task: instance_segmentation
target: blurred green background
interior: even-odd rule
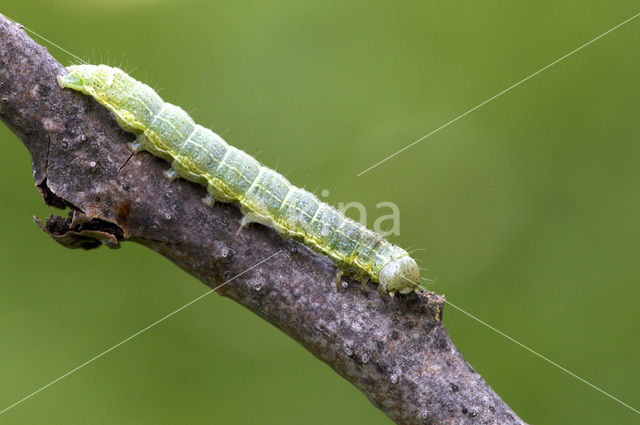
[[[367,2],[87,0],[31,1],[3,0],[0,11],[87,60],[119,65],[160,91],[164,99],[182,106],[198,121],[312,191],[330,190],[329,203],[361,201],[369,208],[369,225],[380,214],[376,202],[394,201],[401,209],[401,235],[391,239],[404,247],[425,248],[415,254],[450,300],[633,406],[640,406],[639,332],[640,148],[639,18],[359,178],[355,174],[640,11],[636,1],[549,1]],[[227,299],[211,295],[1,416],[0,423],[129,424],[390,424],[390,420],[353,387],[279,331]],[[204,286],[160,256],[133,243],[115,252],[104,248],[88,252],[63,249],[34,225],[31,217],[50,214],[33,185],[27,149],[2,125],[0,135],[4,155],[0,183],[3,204],[0,228],[0,410],[206,291]],[[449,307],[445,312],[445,324],[466,359],[522,418],[533,424],[637,424],[639,416]],[[70,56],[40,40],[64,65],[74,62]]]

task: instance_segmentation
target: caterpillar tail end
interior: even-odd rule
[[[85,94],[89,94],[86,89],[87,84],[92,76],[91,72],[94,66],[88,65],[73,65],[66,68],[68,72],[67,74],[61,74],[56,77],[58,85],[63,89],[68,88],[79,91]]]
[[[412,258],[406,256],[389,261],[381,270],[379,274],[379,284],[384,290],[390,294],[397,292],[401,294],[408,294],[419,289],[420,275],[420,271],[418,265]]]
[[[62,89],[66,88],[65,83],[65,75],[59,74],[61,75],[57,75],[56,79],[58,86]]]
[[[79,90],[84,87],[84,83],[82,80],[80,69],[79,71],[75,65],[67,67],[68,74],[59,74],[56,78],[61,89],[68,88],[76,90]]]

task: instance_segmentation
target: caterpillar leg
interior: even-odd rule
[[[206,197],[202,198],[202,202],[209,207],[213,207],[215,205],[216,201],[216,200],[213,195],[212,196],[209,192]]]
[[[339,292],[341,285],[341,279],[344,273],[343,269],[341,269],[340,266],[337,270],[336,275],[336,290],[338,290]]]
[[[179,176],[178,172],[172,167],[164,171],[163,170],[163,174],[165,175],[165,177],[172,181],[177,179]]]
[[[266,220],[261,216],[257,214],[250,212],[245,212],[243,217],[241,221],[241,227],[245,227],[251,224],[252,223],[257,223],[269,226],[271,225],[270,221]]]
[[[262,224],[269,227],[273,227],[271,221],[267,218],[258,214],[254,213],[250,211],[243,211],[243,217],[237,232],[236,231],[236,235],[244,228],[248,226],[252,223],[257,223]]]
[[[128,147],[132,150],[134,154],[140,152],[144,150],[144,140],[146,136],[143,135],[145,134],[139,134],[136,139],[135,141],[128,143]]]
[[[248,226],[252,223],[255,222],[260,222],[256,218],[255,214],[248,212],[244,213],[244,214],[240,224],[240,228],[238,231]]]
[[[272,219],[272,218],[255,212],[241,205],[241,211],[243,215],[240,228],[239,230],[247,226],[252,223],[257,223],[279,230]],[[219,199],[215,194],[214,193],[214,198]]]
[[[369,282],[369,278],[366,276],[364,276],[361,280],[361,287],[363,294],[366,294],[367,290],[367,283]]]

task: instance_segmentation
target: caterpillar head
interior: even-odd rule
[[[390,261],[382,267],[379,273],[379,283],[383,289],[391,294],[398,292],[402,294],[406,294],[419,289],[418,285],[420,281],[420,272],[417,264],[410,256],[404,256]]]

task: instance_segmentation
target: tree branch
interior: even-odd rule
[[[61,244],[72,248],[119,247],[122,241],[134,241],[155,250],[212,288],[245,271],[273,254],[278,254],[216,291],[238,302],[285,332],[363,392],[371,402],[399,424],[524,424],[462,357],[440,321],[444,298],[428,292],[395,299],[381,297],[371,284],[364,294],[355,282],[338,291],[335,286],[335,267],[331,260],[290,239],[283,238],[269,228],[253,225],[238,232],[241,214],[235,206],[220,203],[211,209],[200,202],[205,193],[204,187],[182,180],[171,182],[161,174],[169,164],[147,153],[132,155],[126,144],[134,137],[122,131],[108,111],[90,98],[57,86],[56,77],[64,68],[43,48],[30,39],[20,27],[0,16],[0,117],[31,152],[35,183],[48,205],[72,209],[68,217],[50,216],[42,228]]]

